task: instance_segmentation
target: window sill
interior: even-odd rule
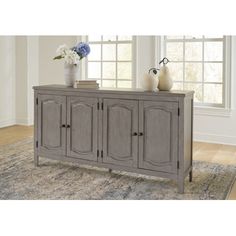
[[[232,110],[227,108],[221,108],[205,107],[196,107],[195,105],[194,110],[194,115],[207,116],[211,116],[226,117],[230,117],[232,114]]]

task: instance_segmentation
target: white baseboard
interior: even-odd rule
[[[25,118],[16,118],[15,123],[15,124],[20,125],[30,125],[29,122],[29,120]]]
[[[0,128],[1,128],[14,125],[15,124],[15,120],[14,119],[10,119],[8,120],[4,120],[0,121]]]
[[[22,118],[18,118],[16,119],[12,119],[0,121],[0,128],[2,128],[14,125],[22,125],[29,126],[33,125],[33,121],[28,119]]]
[[[230,145],[235,145],[236,147],[236,136],[229,136],[219,135],[204,133],[194,132],[193,137],[194,141],[205,142],[210,143],[214,143]]]

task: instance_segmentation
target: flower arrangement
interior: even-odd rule
[[[88,44],[81,42],[75,46],[71,48],[69,48],[66,44],[59,46],[57,50],[56,49],[57,56],[53,58],[55,60],[64,58],[66,63],[69,64],[77,65],[80,60],[85,57],[90,53],[90,48]]]

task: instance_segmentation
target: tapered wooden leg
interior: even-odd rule
[[[39,156],[35,154],[34,157],[34,163],[35,167],[39,166]]]
[[[112,169],[109,169],[109,173],[113,172],[112,171]]]
[[[184,192],[184,180],[179,180],[178,183],[178,193],[183,194]]]
[[[189,182],[192,182],[192,169],[189,173]]]

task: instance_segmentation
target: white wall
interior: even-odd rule
[[[144,74],[148,72],[150,68],[157,66],[157,62],[155,60],[155,36],[137,36],[136,39],[137,48],[136,55],[136,79],[137,77],[136,85],[137,87],[141,87],[141,82]]]
[[[38,85],[38,36],[16,36],[15,39],[16,50],[15,51],[15,59],[16,63],[15,68],[16,74],[15,78],[16,82],[16,98],[15,102],[16,104],[16,108],[15,119],[17,124],[29,125],[33,124],[33,92],[32,85]]]
[[[39,83],[40,85],[51,84],[64,84],[64,64],[63,60],[53,60],[53,58],[56,54],[56,50],[59,45],[66,44],[70,47],[74,46],[76,44],[77,38],[76,36],[39,36]]]
[[[32,126],[34,117],[33,118],[34,102],[34,97],[33,86],[39,85],[39,38],[36,36],[30,36],[28,37],[27,38],[27,67],[28,65],[27,74],[27,101],[27,113],[28,119],[27,121],[30,126],[31,124]]]
[[[16,107],[15,119],[17,124],[23,124],[27,125],[28,123],[27,102],[27,95],[28,91],[27,82],[27,72],[28,68],[27,61],[27,37],[25,36],[16,36],[15,39],[16,50],[15,55],[15,61],[16,61],[15,65],[16,77],[15,75],[16,85],[16,95],[15,99]]]
[[[0,127],[8,126],[14,124],[15,122],[15,38],[12,36],[0,36]]]
[[[200,141],[212,142],[217,143],[224,143],[229,144],[236,145],[236,69],[235,65],[236,59],[236,36],[232,36],[231,54],[232,58],[231,59],[232,63],[231,64],[231,110],[228,114],[218,115],[204,114],[206,115],[196,113],[194,116],[194,139]]]
[[[64,84],[63,75],[63,60],[53,61],[53,58],[55,55],[56,48],[60,45],[65,43],[69,46],[73,46],[76,41],[76,37],[74,36],[16,36],[16,88],[17,86],[16,95],[16,112],[15,119],[17,124],[29,125],[33,125],[33,91],[32,87],[37,85],[52,84]]]

